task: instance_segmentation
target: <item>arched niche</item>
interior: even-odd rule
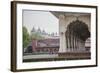
[[[77,19],[78,20],[73,21],[67,26],[65,34],[66,40],[66,46],[67,50],[72,51],[81,51],[85,50],[85,43],[86,39],[90,37],[90,32],[88,28],[88,25],[85,23]]]

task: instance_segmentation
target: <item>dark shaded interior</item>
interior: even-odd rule
[[[70,32],[68,33],[70,34],[74,34],[72,35],[76,36],[81,39],[81,40],[86,41],[87,38],[90,37],[90,32],[87,25],[85,25],[87,24],[81,21],[77,20],[72,22],[68,25],[67,30],[69,31],[67,32],[66,33]]]

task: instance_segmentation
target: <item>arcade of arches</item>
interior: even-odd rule
[[[65,33],[66,40],[66,44],[67,52],[68,50],[71,51],[75,51],[73,52],[78,51],[85,51],[85,43],[86,39],[90,37],[90,33],[86,24],[81,21],[77,20],[75,21],[74,21],[69,24]]]
[[[91,16],[90,14],[82,13],[66,13],[62,12],[64,13],[60,12],[51,12],[52,14],[56,16],[59,20],[59,26],[60,40],[60,47],[59,51],[60,53],[71,52],[86,52],[85,43],[88,38],[90,38],[90,16]]]

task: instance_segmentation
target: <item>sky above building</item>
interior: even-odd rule
[[[35,30],[36,29],[40,28],[41,30],[45,30],[46,32],[50,34],[51,33],[59,33],[59,21],[51,12],[47,11],[39,11],[27,10],[23,10],[23,26],[25,26],[28,30],[29,34],[34,26]]]

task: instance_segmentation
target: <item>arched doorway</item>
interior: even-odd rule
[[[77,19],[77,20],[72,22],[68,25],[65,33],[66,41],[66,45],[67,51],[70,51],[71,52],[73,51],[76,52],[74,51],[79,52],[83,51],[81,52],[85,51],[85,43],[86,39],[90,37],[90,32],[88,28],[87,24]]]

